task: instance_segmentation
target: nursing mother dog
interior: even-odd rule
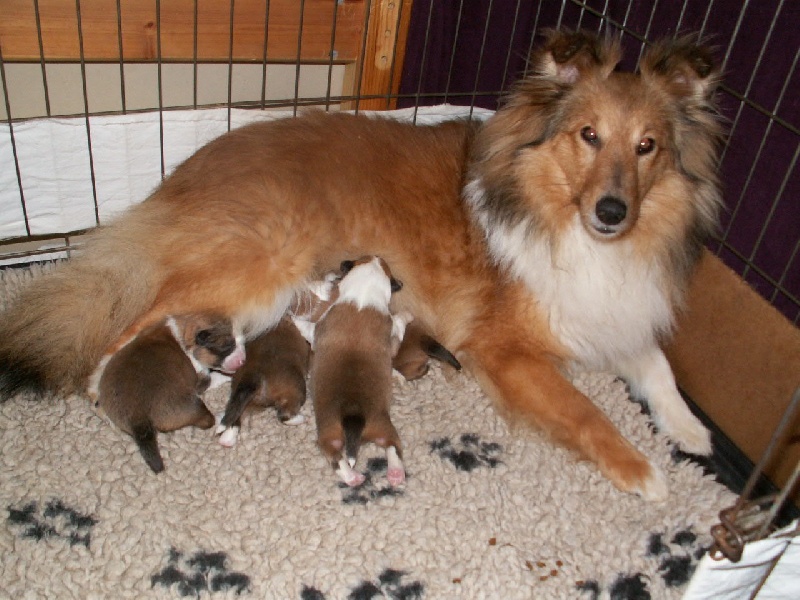
[[[300,117],[239,128],[209,143],[177,168],[149,198],[94,234],[82,255],[47,277],[33,281],[0,320],[0,390],[6,397],[19,391],[81,390],[103,354],[167,315],[213,311],[229,316],[250,338],[278,323],[297,289],[347,260],[370,254],[382,256],[406,286],[395,310],[404,310],[462,361],[509,420],[539,428],[596,465],[618,488],[656,501],[667,497],[667,480],[567,378],[572,368],[610,369],[627,378],[636,394],[648,399],[656,425],[688,453],[709,454],[710,436],[683,403],[658,343],[668,336],[704,239],[715,225],[719,202],[715,166],[720,129],[711,98],[719,78],[708,51],[683,37],[649,47],[636,74],[614,71],[622,53],[615,42],[578,32],[551,32],[532,58],[532,73],[517,84],[497,113],[484,123],[460,121],[425,127],[372,117],[312,112]]]

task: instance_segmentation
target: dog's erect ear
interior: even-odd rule
[[[556,78],[564,83],[571,84],[590,73],[598,74],[603,77],[607,77],[619,62],[621,55],[619,44],[610,38],[601,39],[594,35],[582,31],[556,30],[548,30],[545,34],[545,42],[533,57],[534,67],[539,74]]]
[[[341,274],[342,276],[346,275],[349,271],[353,269],[355,262],[352,260],[346,260],[341,262],[340,267]]]
[[[391,290],[393,293],[401,290],[403,286],[403,283],[399,280],[391,276],[390,280]]]
[[[645,79],[658,82],[666,88],[669,93],[676,97],[692,99],[701,103],[708,102],[719,83],[720,73],[710,48],[699,44],[696,35],[688,35],[672,40],[665,40],[654,45],[645,52],[640,63],[640,72]]]

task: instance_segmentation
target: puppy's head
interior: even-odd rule
[[[392,293],[401,289],[402,283],[393,277],[387,264],[382,258],[375,256],[365,256],[353,261],[343,261],[340,267],[342,275],[339,284],[339,295],[337,303],[349,302],[360,308],[371,307],[387,314],[389,313],[389,305]]]
[[[355,260],[346,260],[341,263],[340,268],[341,276],[342,278],[348,274],[352,269],[358,265],[362,265],[377,261],[377,263],[381,268],[389,280],[390,284],[390,288],[392,293],[400,291],[402,289],[403,285],[401,281],[393,276],[389,267],[385,260],[376,256],[366,256]]]
[[[230,373],[234,372],[244,364],[245,356],[243,337],[235,333],[231,320],[226,317],[211,313],[188,315],[175,318],[181,337],[180,341],[188,353],[204,367],[208,369],[215,369]]]

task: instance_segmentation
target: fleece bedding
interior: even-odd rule
[[[285,426],[269,410],[246,419],[237,447],[220,447],[211,431],[188,429],[158,436],[167,470],[156,476],[146,466],[132,440],[97,414],[85,397],[13,398],[0,406],[0,598],[140,598],[413,599],[680,598],[697,563],[711,542],[709,529],[735,497],[708,468],[680,453],[652,426],[640,403],[631,401],[624,382],[607,373],[584,373],[574,379],[578,388],[588,394],[630,440],[668,475],[670,490],[668,501],[654,504],[618,491],[592,466],[535,433],[504,422],[470,375],[435,364],[427,375],[414,382],[395,379],[392,417],[404,443],[408,482],[397,489],[387,485],[385,456],[366,445],[356,466],[368,476],[362,486],[350,489],[340,483],[316,447],[312,404],[304,405],[305,424]],[[22,286],[46,269],[34,267],[0,272],[0,300],[4,306]],[[230,387],[225,384],[206,393],[206,402],[213,411],[223,410]]]

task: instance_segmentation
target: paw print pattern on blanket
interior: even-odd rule
[[[202,592],[226,592],[233,589],[237,596],[250,590],[250,577],[242,573],[228,570],[227,564],[228,558],[224,552],[208,552],[200,550],[188,557],[175,548],[170,548],[168,556],[168,565],[151,577],[151,587],[160,586],[166,588],[176,587],[178,593],[182,596],[186,597],[190,596],[199,597]]]
[[[657,572],[667,588],[680,588],[688,583],[699,561],[708,549],[698,543],[698,536],[688,528],[676,532],[669,536],[664,532],[651,532],[646,545],[646,556],[657,562]],[[653,597],[649,580],[643,573],[620,573],[615,580],[608,585],[607,595],[603,595],[601,585],[595,580],[581,582],[576,586],[583,599],[596,600],[602,597],[609,597],[613,600],[649,600]]]
[[[376,580],[364,580],[353,588],[347,596],[347,600],[372,600],[376,599],[397,600],[418,600],[424,597],[424,584],[418,580],[406,581],[408,573],[404,571],[392,569],[385,569]],[[314,587],[304,586],[300,596],[300,600],[327,600],[326,595]]]
[[[82,513],[64,504],[61,500],[53,499],[48,502],[44,510],[40,512],[38,504],[35,500],[28,503],[21,508],[8,507],[8,514],[7,521],[12,528],[17,529],[20,537],[40,541],[46,538],[60,538],[67,542],[70,546],[81,545],[88,549],[91,541],[91,531],[97,521],[94,517]]]
[[[337,484],[342,493],[342,503],[347,504],[359,504],[364,505],[373,500],[389,496],[396,497],[404,495],[404,489],[400,487],[395,487],[388,484],[386,475],[388,464],[386,457],[375,457],[368,460],[366,466],[364,483],[356,487],[351,487],[342,482]],[[408,480],[408,472],[405,479]]]
[[[454,444],[449,437],[440,438],[430,443],[431,452],[438,454],[442,459],[451,463],[459,470],[470,472],[481,467],[494,468],[503,462],[498,457],[502,452],[502,445],[492,442],[483,442],[477,434],[467,433],[461,435]]]

